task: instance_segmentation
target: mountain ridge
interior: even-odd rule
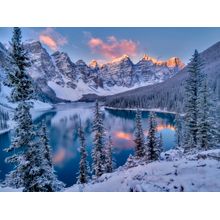
[[[138,106],[145,108],[158,108],[171,111],[183,112],[183,106],[182,104],[184,100],[184,83],[188,73],[188,64],[181,70],[175,75],[168,80],[161,82],[157,84],[146,86],[139,88],[126,92],[120,93],[119,94],[107,97],[106,105],[113,107],[119,107],[121,108],[126,107],[133,108]],[[200,53],[200,55],[204,63],[204,70],[207,73],[210,87],[216,95],[217,98],[220,102],[220,41],[219,41],[205,50]]]
[[[106,96],[115,94],[142,86],[156,83],[164,81],[174,76],[179,70],[183,68],[183,64],[179,58],[171,58],[166,61],[156,61],[156,59],[149,57],[148,61],[143,59],[134,64],[128,55],[124,55],[109,62],[107,62],[101,65],[95,60],[88,64],[82,60],[79,60],[74,63],[66,52],[57,51],[50,55],[42,45],[40,41],[26,41],[24,45],[29,57],[31,65],[27,71],[32,78],[41,94],[41,96],[53,102],[68,101],[77,101],[87,94],[94,94],[98,96]]]

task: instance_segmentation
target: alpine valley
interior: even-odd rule
[[[27,52],[31,64],[27,71],[33,80],[36,87],[38,98],[54,103],[68,101],[89,100],[89,97],[94,99],[94,96],[107,96],[130,90],[144,86],[146,86],[165,81],[178,73],[185,66],[180,59],[176,57],[171,58],[166,61],[160,61],[145,54],[141,60],[135,64],[132,61],[127,55],[124,55],[107,63],[100,65],[96,60],[92,60],[88,65],[81,59],[74,63],[66,53],[58,51],[52,54],[49,54],[39,41],[26,41],[23,46]],[[9,56],[9,52],[0,42],[0,55],[1,87],[4,87],[3,83],[6,72],[13,68],[11,65]],[[6,87],[3,91],[9,91]],[[5,94],[1,94],[2,98]],[[9,94],[6,92],[5,96]]]
[[[141,28],[133,35],[133,28],[129,29],[127,37],[122,36],[127,29],[105,29],[94,28],[85,41],[81,39],[86,33],[76,28],[31,28],[23,29],[16,27],[8,37],[9,47],[0,42],[0,191],[49,192],[68,191],[127,191],[131,192],[162,191],[220,191],[219,177],[220,143],[220,41],[208,48],[209,42],[215,42],[219,35],[212,41],[205,39],[202,45],[191,38],[191,29],[155,29]],[[184,49],[194,54],[186,65],[177,57],[172,57],[166,60],[160,60],[145,54],[139,59],[141,51],[145,51],[145,45],[152,46],[155,54],[161,54],[165,57],[178,55],[185,61],[189,58]],[[181,33],[190,36],[189,40],[178,37],[178,41],[184,45],[176,44],[176,36]],[[202,33],[212,36],[216,29],[202,29]],[[11,29],[0,29],[6,36]],[[199,52],[194,46],[208,49]],[[39,34],[32,40],[28,40],[34,33]],[[164,35],[157,35],[157,31],[163,31]],[[4,38],[0,34],[1,42],[6,42]],[[82,58],[76,62],[72,57]],[[115,36],[106,33],[111,30]],[[75,42],[75,50],[70,50]],[[195,31],[197,38],[202,37]],[[186,43],[191,48],[185,47]]]

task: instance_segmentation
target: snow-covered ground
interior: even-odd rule
[[[22,188],[17,189],[9,187],[4,187],[0,186],[0,192],[22,192]]]
[[[193,192],[200,191],[207,192],[220,191],[220,149],[216,149],[214,150],[205,151],[191,155],[184,155],[181,150],[170,150],[161,154],[161,160],[147,164],[142,161],[135,160],[130,163],[118,168],[116,171],[110,174],[105,174],[96,180],[94,180],[87,184],[82,185],[76,184],[64,190],[66,192],[164,192]],[[18,192],[23,190],[21,189],[14,189],[7,187],[0,186],[0,192]]]
[[[109,174],[105,174],[96,180],[84,185],[85,186],[76,184],[66,189],[67,192],[90,191],[97,192],[101,191],[106,192],[112,192],[145,191],[186,191],[190,192],[195,191],[220,191],[220,149],[216,149],[199,153],[193,155],[183,156],[182,152],[178,150],[171,150],[161,155],[162,156],[161,161],[158,161],[147,164],[136,160],[134,167],[129,168],[125,166],[119,168],[113,173]]]

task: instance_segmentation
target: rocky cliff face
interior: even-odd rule
[[[88,66],[83,60],[79,60],[75,63],[72,62],[68,54],[58,51],[51,55],[46,50],[39,41],[32,41],[24,43],[24,45],[30,59],[31,66],[28,70],[28,72],[39,89],[45,96],[52,101],[67,100],[74,101],[80,99],[85,94],[108,95],[115,94],[119,92],[125,91],[142,86],[158,83],[163,81],[173,76],[185,66],[182,63],[179,58],[172,58],[166,61],[159,61],[151,57],[146,55],[136,64],[133,63],[130,58],[126,55],[119,58],[115,59],[108,63],[100,65],[94,59]],[[5,64],[3,64],[4,58],[3,56],[9,52],[0,43],[0,66],[5,69]]]

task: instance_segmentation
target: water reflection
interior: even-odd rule
[[[118,131],[113,133],[114,134],[113,138],[115,139],[115,138],[127,140],[132,140],[132,134],[130,133],[126,133],[122,131]]]
[[[79,145],[78,134],[79,118],[84,128],[86,139],[87,148],[89,156],[88,159],[91,165],[92,136],[91,133],[92,129],[93,111],[94,103],[75,103],[73,104],[58,105],[55,110],[46,113],[37,119],[36,123],[44,119],[46,122],[49,132],[50,141],[53,152],[53,160],[59,179],[65,182],[69,186],[76,182],[79,160]],[[124,164],[129,154],[133,154],[134,144],[133,139],[135,111],[107,110],[103,109],[104,117],[104,125],[106,129],[106,135],[111,135],[114,149],[113,150],[116,166],[119,166]],[[167,149],[174,147],[174,136],[175,130],[173,124],[174,116],[170,114],[157,113],[157,124],[158,122],[157,130],[162,133],[163,137],[164,148]],[[2,170],[0,177],[4,178],[5,174],[12,168],[8,165],[4,163],[4,158],[7,156],[5,152],[1,151],[0,156],[0,163]],[[148,120],[149,112],[142,112],[144,134],[147,136],[148,124]],[[9,132],[5,134],[0,136],[1,142],[1,146],[6,147],[10,144],[10,137]]]

